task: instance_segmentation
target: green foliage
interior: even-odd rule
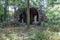
[[[46,10],[46,15],[48,18],[48,22],[44,24],[44,26],[49,27],[53,27],[53,25],[60,25],[60,6],[58,5],[53,6],[55,7],[48,7]]]
[[[59,25],[55,25],[51,27],[49,27],[49,29],[50,31],[55,32],[59,32],[60,30],[60,26]]]
[[[0,5],[0,22],[3,21],[3,18],[4,14],[3,16],[4,12],[3,7],[4,6]]]
[[[28,40],[49,40],[47,39],[51,40],[55,39],[54,38],[57,40],[59,40],[60,38],[56,38],[56,37],[60,37],[56,35],[58,34],[57,33],[51,32],[47,30],[45,31],[33,30],[32,32],[28,33],[28,39],[26,40],[30,39]]]
[[[38,7],[39,5],[40,0],[30,0],[30,5],[33,6]]]

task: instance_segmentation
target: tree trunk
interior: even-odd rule
[[[29,0],[27,0],[27,28],[31,27],[30,26],[30,5],[28,4],[30,4]]]

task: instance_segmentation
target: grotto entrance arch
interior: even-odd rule
[[[45,15],[42,10],[39,9],[38,11],[38,8],[32,7],[30,9],[30,24],[39,24],[40,26],[41,22],[45,21],[46,16]],[[18,11],[17,9],[15,13],[17,13],[19,17],[19,20],[18,20],[21,24],[22,22],[27,24],[27,14],[26,13],[27,9],[25,8],[18,8]]]

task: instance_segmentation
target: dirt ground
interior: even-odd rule
[[[34,31],[34,28],[41,30],[46,30],[42,27],[29,27],[31,28],[26,30],[26,27],[20,26],[22,27],[9,27],[1,28],[0,31],[0,36],[6,34],[10,35],[13,34],[17,34],[18,35],[20,40],[24,40],[22,39],[26,38],[28,32],[32,31],[33,29]],[[27,32],[27,30],[28,30],[28,31]]]

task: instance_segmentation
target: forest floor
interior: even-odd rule
[[[19,27],[9,27],[1,28],[0,31],[0,40],[23,40],[28,39],[28,33],[36,29],[40,30],[38,31],[44,31],[48,29],[45,28],[40,26],[30,27],[30,28],[26,30],[26,26],[24,27],[25,26],[21,26]],[[60,40],[60,36],[55,36],[55,34],[53,39],[56,38],[55,40]],[[49,31],[46,33],[51,33]],[[52,35],[51,37],[53,37]],[[55,33],[55,32],[54,31],[54,33]],[[32,36],[33,36],[33,35],[32,34]],[[47,34],[47,36],[48,36],[48,35]]]
[[[7,34],[8,35],[15,34],[16,37],[16,33],[19,37],[19,40],[22,40],[28,37],[26,37],[27,35],[27,33],[35,29],[35,28],[41,30],[42,31],[46,29],[43,27],[35,26],[37,27],[29,27],[31,28],[26,30],[26,27],[21,27],[23,26],[19,27],[9,27],[1,28],[0,31],[0,36],[4,35],[5,37],[6,35],[3,34]],[[1,37],[0,40],[2,40]]]

